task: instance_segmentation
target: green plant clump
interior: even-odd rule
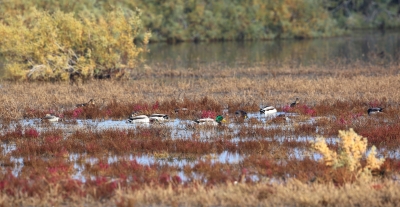
[[[42,11],[35,9],[28,9],[21,15],[15,15],[4,18],[0,21],[0,54],[4,59],[5,78],[15,80],[32,80],[55,81],[68,80],[72,74],[85,78],[90,78],[95,76],[108,75],[122,76],[137,64],[139,54],[146,51],[146,46],[150,37],[150,32],[143,32],[139,9],[134,11],[117,9],[100,16],[83,12],[79,14],[67,13],[58,10],[53,12]],[[140,35],[142,36],[140,45],[135,44],[135,39]]]

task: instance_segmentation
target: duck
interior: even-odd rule
[[[247,117],[247,112],[243,110],[238,110],[236,111],[235,112],[235,116],[238,117],[246,119],[248,116]]]
[[[149,117],[146,115],[136,115],[136,113],[134,113],[128,118],[127,122],[130,123],[149,123],[150,121]]]
[[[277,113],[277,111],[275,107],[273,106],[267,106],[265,107],[260,109],[260,114],[272,114]]]
[[[367,110],[368,114],[368,115],[375,114],[383,112],[383,108],[379,107],[373,107],[375,108],[370,108]]]
[[[210,125],[217,126],[222,124],[220,123],[226,122],[226,121],[222,115],[218,115],[215,120],[211,118],[204,118],[195,120],[195,124],[196,123],[200,125]]]
[[[52,114],[46,114],[41,120],[52,122],[57,122],[61,119],[60,118]]]
[[[76,104],[76,107],[80,107],[93,106],[95,105],[95,103],[94,99],[90,99],[87,103]]]
[[[290,107],[295,107],[298,103],[299,105],[299,98],[296,98],[296,100],[290,104]]]
[[[164,121],[169,119],[169,116],[166,114],[151,114],[149,117],[150,122],[157,121],[157,122]]]
[[[188,108],[177,108],[173,111],[175,111],[175,113],[185,112],[183,113],[188,112]]]

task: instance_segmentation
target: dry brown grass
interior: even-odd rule
[[[133,190],[122,188],[118,189],[115,194],[111,198],[100,201],[90,196],[84,198],[72,195],[66,202],[62,195],[62,189],[56,185],[52,185],[48,186],[48,190],[41,195],[41,197],[35,196],[29,197],[24,194],[20,194],[17,198],[2,194],[0,198],[0,204],[3,206],[110,206],[378,206],[397,206],[400,201],[400,189],[398,183],[391,181],[372,182],[372,181],[350,184],[340,187],[328,184],[320,184],[316,183],[308,184],[299,182],[295,180],[290,180],[281,184],[273,182],[269,184],[261,183],[251,185],[239,183],[237,184],[222,184],[211,188],[202,186],[195,183],[189,186],[179,186],[157,187],[147,186],[142,189]]]
[[[256,106],[270,104],[280,108],[292,102],[298,96],[301,103],[313,106],[324,101],[332,104],[338,100],[343,101],[356,100],[364,103],[367,108],[369,103],[376,100],[384,102],[389,105],[397,105],[400,100],[400,92],[396,89],[400,87],[400,76],[395,71],[399,66],[392,65],[385,67],[356,65],[352,68],[336,68],[332,66],[325,68],[318,68],[314,66],[295,68],[289,66],[273,69],[260,67],[237,69],[231,71],[227,70],[213,70],[206,68],[202,70],[177,70],[183,75],[168,77],[168,71],[159,71],[155,69],[138,79],[124,82],[108,81],[94,81],[78,86],[71,86],[66,83],[16,83],[2,82],[0,90],[2,94],[0,101],[0,113],[3,118],[21,119],[28,109],[32,109],[44,111],[67,109],[71,109],[78,103],[87,102],[90,98],[94,98],[97,106],[104,107],[114,102],[119,104],[148,103],[171,101],[182,103],[185,98],[191,100],[200,100],[205,97],[220,103],[222,108],[225,105],[234,105],[238,107],[252,109]]]
[[[385,181],[381,183],[371,182],[366,182],[337,187],[333,185],[309,184],[302,183],[295,180],[289,180],[287,183],[281,184],[274,183],[270,184],[265,184],[261,183],[253,185],[239,184],[237,185],[231,184],[216,186],[212,188],[207,188],[200,185],[190,188],[185,187],[169,188],[168,189],[147,187],[143,190],[137,191],[119,191],[117,194],[117,200],[121,200],[122,206],[145,206],[149,205],[166,206],[265,206],[396,206],[400,200],[399,196],[400,192],[398,184],[391,181]]]

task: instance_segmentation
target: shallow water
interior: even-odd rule
[[[265,115],[257,113],[249,113],[247,117],[259,120],[258,124],[251,124],[246,120],[242,123],[231,122],[225,123],[228,130],[221,130],[217,127],[188,127],[196,124],[192,120],[172,119],[166,121],[160,124],[144,123],[131,124],[124,120],[76,120],[76,124],[59,122],[43,124],[39,119],[22,120],[10,128],[20,125],[24,127],[33,127],[40,132],[52,129],[63,129],[66,139],[70,133],[78,130],[133,129],[137,127],[163,127],[168,128],[171,132],[168,138],[177,139],[192,139],[195,132],[199,140],[206,141],[210,141],[221,135],[231,134],[229,141],[236,143],[263,139],[264,140],[274,140],[280,142],[290,141],[311,143],[315,141],[315,137],[311,136],[297,136],[261,137],[256,137],[252,136],[246,137],[234,137],[238,134],[240,127],[245,126],[255,128],[272,129],[279,128],[290,131],[293,127],[292,119],[296,119],[297,114],[279,112],[274,115]],[[149,154],[132,154],[120,156],[111,155],[104,157],[110,165],[111,164],[123,160],[135,161],[142,165],[150,165],[154,164],[174,166],[181,169],[186,165],[193,166],[201,161],[210,160],[211,163],[219,163],[238,164],[247,156],[246,154],[232,153],[224,151],[219,154],[209,154],[201,156],[193,155],[185,155],[167,154],[163,155]],[[68,160],[73,163],[74,172],[71,177],[83,181],[94,176],[83,175],[85,163],[92,165],[98,163],[98,158],[90,157],[85,154],[69,154]],[[319,160],[323,157],[314,151],[307,149],[294,147],[289,149],[288,155],[288,159],[302,160],[306,158],[314,160]],[[10,161],[15,164],[11,170],[14,175],[18,176],[24,166],[24,158],[18,157],[11,157]],[[3,155],[9,154],[16,149],[15,144],[11,143],[3,143],[1,147]],[[267,121],[279,115],[285,115],[286,119],[282,124],[267,124]],[[314,124],[319,117],[312,117],[305,120],[297,121],[297,124]],[[335,144],[339,140],[335,136],[326,138],[327,143]],[[388,153],[388,157],[396,158],[400,158],[400,152],[396,151]],[[183,181],[190,179],[184,174],[183,170],[179,170],[177,173]],[[381,155],[387,150],[381,149],[377,155]],[[76,160],[84,158],[84,162],[78,164]],[[5,170],[11,168],[2,166],[1,165],[0,169]],[[197,176],[195,173],[188,177],[193,177]],[[254,176],[254,181],[260,177]],[[317,127],[316,132],[319,132]]]
[[[192,120],[170,119],[160,124],[140,123],[131,124],[124,120],[76,120],[76,124],[60,122],[50,123],[43,124],[39,119],[26,119],[14,124],[11,128],[21,125],[23,128],[32,127],[36,129],[39,133],[51,129],[62,129],[66,137],[71,133],[77,130],[83,130],[128,129],[139,127],[165,127],[171,129],[171,139],[192,139],[194,133],[198,134],[200,140],[206,141],[211,140],[220,134],[228,133],[233,134],[237,133],[238,126],[247,126],[265,128],[288,127],[288,125],[265,124],[267,120],[284,113],[280,112],[274,115],[265,115],[257,113],[248,113],[249,118],[254,118],[259,120],[260,124],[252,125],[246,122],[242,123],[229,122],[226,125],[230,131],[219,130],[218,127],[187,127],[195,124]],[[238,164],[246,155],[225,151],[219,154],[210,154],[201,156],[187,157],[182,157],[175,155],[158,156],[151,154],[144,154],[136,155],[132,154],[124,156],[109,156],[106,158],[109,164],[123,160],[134,160],[143,165],[151,165],[156,163],[162,165],[167,165],[181,168],[187,165],[193,166],[200,161],[210,160],[212,164],[217,162],[221,163]],[[98,158],[87,157],[85,154],[70,154],[68,160],[73,163],[74,173],[71,177],[84,181],[87,179],[82,173],[85,169],[84,165],[87,163],[92,165],[98,162]],[[11,172],[17,177],[24,166],[24,158],[20,157],[11,157],[10,161],[15,164]],[[17,149],[14,143],[4,143],[1,145],[3,154],[8,154]],[[247,138],[234,138],[229,141],[235,142],[253,140],[252,136]],[[187,179],[183,172],[177,173],[183,180]],[[78,158],[84,157],[84,163],[77,163]],[[299,141],[308,141],[310,138],[300,138]],[[295,114],[286,114],[289,116],[295,116]],[[286,138],[282,137],[277,140],[283,140]],[[302,157],[299,153],[296,157]],[[7,167],[1,167],[4,171]],[[269,139],[268,136],[262,139]]]

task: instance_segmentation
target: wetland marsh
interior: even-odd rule
[[[123,81],[105,80],[95,80],[76,85],[63,82],[52,83],[36,82],[1,82],[0,93],[1,134],[0,183],[2,204],[7,205],[63,206],[68,205],[146,206],[150,205],[171,206],[197,205],[216,206],[249,205],[294,206],[339,206],[351,203],[355,205],[394,206],[398,203],[400,159],[398,146],[400,141],[399,91],[400,85],[399,65],[395,58],[397,50],[386,52],[388,58],[375,57],[369,51],[369,60],[356,61],[340,58],[320,64],[311,60],[306,64],[298,60],[285,61],[251,59],[252,64],[240,65],[241,59],[236,57],[231,61],[239,64],[233,66],[217,61],[199,64],[195,67],[170,63],[155,60],[148,62],[132,74],[132,79]],[[367,149],[361,157],[356,171],[349,170],[345,164],[332,167],[325,162],[326,156],[315,148],[316,139],[323,137],[329,149],[343,155],[342,138],[338,132],[352,129],[366,140]],[[137,124],[127,123],[127,118],[135,111],[145,115],[157,113],[168,114],[170,118],[164,122]],[[194,120],[208,117],[215,118],[216,114],[224,116],[226,122],[216,126],[198,126]],[[366,170],[372,146],[376,147],[376,157],[385,159],[379,168]],[[277,109],[277,113],[270,115],[259,114],[260,108],[271,105]],[[62,120],[53,123],[41,120],[47,113],[59,116]],[[383,113],[368,115],[367,110],[372,107],[384,107]],[[245,118],[235,116],[236,110],[244,110],[249,115]],[[95,104],[76,107],[77,104],[88,102],[92,98]],[[299,103],[291,108],[289,104],[299,97]]]

